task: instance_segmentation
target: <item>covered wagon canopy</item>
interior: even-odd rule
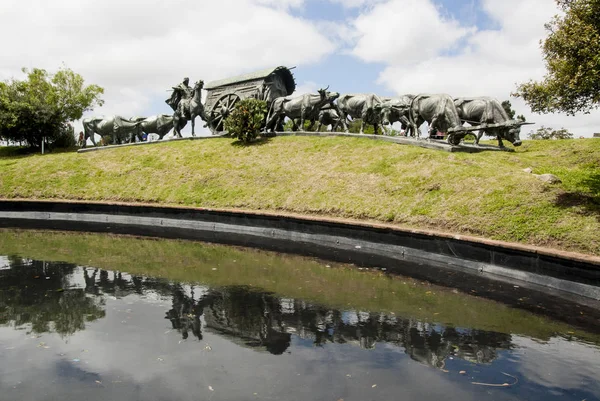
[[[229,78],[210,82],[204,86],[204,89],[209,90],[228,86],[239,85],[246,82],[257,81],[263,81],[273,76],[278,76],[284,83],[288,95],[293,93],[296,87],[296,83],[293,75],[288,67],[282,66],[266,69]]]

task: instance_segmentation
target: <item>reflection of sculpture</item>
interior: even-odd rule
[[[21,260],[11,260],[9,269],[0,270],[0,324],[18,327],[31,324],[33,332],[39,333],[53,331],[65,336],[84,329],[86,322],[104,317],[104,297],[109,294],[119,298],[135,293],[143,296],[147,292],[172,298],[172,306],[164,315],[185,340],[190,338],[189,331],[199,340],[203,339],[202,317],[205,323],[205,331],[225,338],[242,346],[276,355],[283,354],[291,345],[292,335],[311,341],[317,346],[333,343],[354,345],[366,349],[372,349],[385,342],[403,349],[413,360],[442,369],[446,359],[451,356],[479,363],[489,363],[496,358],[498,350],[511,348],[511,336],[507,334],[467,329],[456,329],[374,312],[341,311],[299,300],[278,298],[274,295],[237,286],[214,289],[190,287],[162,279],[139,277],[99,269],[83,268],[64,263],[32,262],[24,267]],[[82,274],[86,288],[75,288],[73,284],[80,283]]]
[[[140,132],[139,123],[114,115],[116,116],[100,117],[89,117],[82,120],[85,135],[84,142],[84,147],[88,137],[96,147],[94,135],[97,134],[103,137],[110,137],[113,144],[119,144],[126,141],[131,141],[133,135],[139,136]]]
[[[9,324],[17,328],[27,325],[31,325],[31,332],[36,333],[55,332],[64,337],[85,329],[86,323],[105,317],[102,298],[87,295],[85,290],[80,288],[71,288],[73,275],[78,268],[72,264],[38,261],[30,261],[25,267],[21,260],[10,260],[10,269],[0,271],[0,325]]]
[[[463,122],[467,122],[472,125],[489,124],[509,124],[508,126],[493,128],[482,128],[476,137],[475,144],[478,145],[480,139],[484,133],[488,135],[496,136],[500,147],[504,147],[502,140],[503,138],[509,141],[515,146],[521,146],[520,135],[521,126],[527,123],[510,119],[499,101],[496,99],[488,97],[478,97],[474,98],[458,98],[453,100],[460,118]]]
[[[379,122],[379,117],[376,112],[375,107],[376,105],[381,103],[383,101],[377,95],[371,94],[347,94],[339,97],[337,104],[341,112],[342,122],[343,122],[345,131],[348,132],[348,127],[344,124],[348,116],[354,119],[358,118],[362,119],[361,123],[360,134],[364,134],[364,127],[365,123],[369,123],[373,125],[376,133]]]
[[[270,128],[273,133],[275,128],[280,125],[283,118],[288,117],[294,121],[294,130],[298,130],[294,119],[300,119],[300,127],[304,127],[304,121],[307,119],[311,121],[311,127],[317,119],[321,108],[326,105],[336,108],[333,102],[339,97],[339,93],[335,92],[327,92],[328,87],[324,89],[319,89],[318,94],[307,94],[292,98],[284,97],[280,97],[274,100],[269,111],[266,123],[266,130]]]
[[[185,77],[183,83],[173,88],[173,93],[170,99],[166,101],[174,110],[173,123],[174,134],[181,138],[181,130],[187,123],[187,121],[191,121],[192,129],[192,136],[195,136],[195,117],[200,116],[202,120],[208,122],[208,119],[204,111],[204,107],[201,102],[201,92],[204,85],[203,80],[197,81],[192,89],[186,84],[189,80]]]
[[[167,312],[165,318],[170,320],[173,328],[180,331],[183,339],[187,339],[189,329],[199,340],[203,339],[201,327],[200,318],[203,312],[204,306],[202,302],[196,303],[193,298],[187,297],[180,286],[176,285],[173,292],[173,308]]]

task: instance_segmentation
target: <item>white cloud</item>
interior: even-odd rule
[[[105,87],[105,106],[96,110],[94,114],[120,114],[126,116],[144,113],[151,107],[151,103],[161,102],[168,97],[167,90],[180,82],[185,75],[193,81],[203,78],[206,82],[278,64],[289,65],[313,63],[334,50],[334,44],[322,34],[312,22],[291,16],[286,9],[302,6],[304,0],[222,0],[215,2],[204,2],[185,0],[132,0],[124,2],[119,0],[65,0],[48,2],[44,0],[8,0],[0,12],[0,37],[11,39],[3,41],[3,60],[0,69],[0,79],[20,76],[20,67],[40,67],[54,72],[64,62],[66,66],[83,75],[87,81]],[[161,112],[171,112],[166,103]]]
[[[527,381],[548,388],[559,389],[565,392],[582,388],[583,385],[589,393],[598,393],[600,389],[600,383],[597,379],[600,357],[600,349],[575,341],[567,340],[557,337],[551,339],[546,343],[541,343],[525,337],[513,336],[513,341],[516,347],[515,354],[518,354],[519,363],[518,368],[523,378]]]
[[[437,7],[429,1],[419,0],[393,0],[376,6],[369,12],[361,15],[353,22],[353,26],[360,36],[352,53],[365,61],[371,61],[393,64],[406,64],[434,56],[441,51],[449,48],[458,40],[474,30],[474,28],[462,27],[457,21],[443,17]]]
[[[328,0],[334,3],[337,3],[341,5],[345,8],[355,8],[368,6],[372,6],[387,0]]]
[[[378,61],[386,65],[377,82],[399,94],[412,93],[448,93],[456,97],[485,95],[510,100],[518,114],[523,114],[531,121],[556,128],[564,126],[576,135],[590,136],[595,131],[600,133],[600,112],[574,117],[559,114],[549,115],[533,114],[521,99],[510,98],[510,93],[515,91],[517,83],[543,78],[545,71],[539,41],[547,35],[543,25],[559,12],[554,2],[542,0],[482,0],[482,10],[500,26],[498,30],[479,30],[462,26],[456,21],[442,17],[439,9],[429,0],[392,0],[374,8],[370,12],[358,17],[354,24],[358,35],[352,53],[364,61]]]
[[[93,114],[120,114],[126,116],[171,112],[164,101],[169,95],[167,90],[188,75],[192,81],[202,79],[207,82],[274,65],[298,66],[319,62],[340,47],[365,62],[378,62],[386,65],[377,82],[397,93],[446,92],[456,96],[489,95],[507,100],[518,82],[541,78],[545,72],[538,41],[546,35],[543,25],[558,11],[553,0],[483,0],[479,3],[465,1],[460,14],[475,15],[474,4],[478,4],[498,26],[498,30],[478,30],[469,24],[474,18],[451,19],[444,9],[430,0],[328,0],[360,14],[351,21],[333,20],[313,21],[292,16],[291,12],[304,6],[305,0],[221,0],[216,2],[141,0],[56,0],[4,0],[0,13],[0,37],[4,37],[0,78],[21,77],[20,67],[41,67],[53,72],[63,63],[85,77],[87,81],[105,87],[105,105]],[[539,124],[569,128],[577,135],[600,131],[600,113],[570,118],[559,115],[532,115],[520,99],[510,99],[518,112]],[[313,90],[314,84],[298,87],[298,93]]]

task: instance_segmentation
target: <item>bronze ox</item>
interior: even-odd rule
[[[375,105],[375,111],[379,118],[380,122],[384,128],[390,126],[399,121],[403,130],[406,130],[410,123],[409,120],[409,113],[412,101],[416,96],[408,94],[393,98],[385,99],[380,103]]]
[[[472,98],[460,98],[454,99],[454,103],[462,122],[467,122],[475,126],[486,124],[502,124],[505,126],[489,128],[482,128],[476,137],[475,144],[478,145],[480,139],[484,133],[488,135],[497,137],[499,147],[505,147],[501,139],[506,139],[515,146],[521,146],[520,134],[521,126],[528,123],[510,119],[501,104],[497,99],[489,97],[476,97]]]
[[[265,129],[274,132],[275,127],[280,126],[283,118],[287,117],[292,120],[294,125],[293,129],[298,130],[296,119],[299,119],[300,127],[304,127],[304,121],[309,119],[312,123],[317,119],[318,114],[322,107],[328,104],[335,108],[336,107],[333,103],[340,95],[336,92],[327,92],[328,88],[318,90],[318,94],[307,94],[300,96],[291,98],[287,97],[279,97],[274,100],[269,111],[266,124]]]
[[[366,122],[374,125],[375,131],[377,133],[379,122],[379,117],[377,112],[375,106],[382,103],[382,99],[378,96],[374,94],[346,94],[339,97],[337,104],[341,114],[340,115],[344,129],[348,133],[348,128],[345,122],[349,115],[352,119],[361,118],[361,124],[360,133],[364,134],[364,126]]]
[[[341,117],[338,112],[334,109],[326,109],[324,110],[320,110],[318,115],[316,131],[320,131],[321,126],[327,127],[331,125],[331,132],[336,131],[336,130],[342,122]]]
[[[120,144],[127,141],[131,141],[132,136],[135,135],[140,136],[140,123],[126,119],[120,116],[97,117],[87,117],[82,120],[85,136],[84,134],[83,148],[88,138],[92,141],[93,145],[97,146],[94,136],[96,134],[100,135],[102,138],[111,137],[113,144]]]
[[[460,129],[462,125],[452,97],[446,94],[421,94],[414,97],[409,110],[409,127],[411,134],[420,137],[419,127],[426,121],[429,126],[429,136],[438,131],[446,133],[451,129]]]
[[[173,116],[166,114],[157,115],[148,117],[133,117],[130,121],[140,122],[140,131],[148,134],[152,133],[156,133],[161,141],[165,135],[168,134],[171,129],[173,129]]]

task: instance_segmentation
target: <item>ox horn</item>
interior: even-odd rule
[[[516,124],[520,126],[527,125],[533,125],[536,123],[532,122],[521,121]]]
[[[327,91],[329,89],[330,85],[329,85],[323,90]]]

